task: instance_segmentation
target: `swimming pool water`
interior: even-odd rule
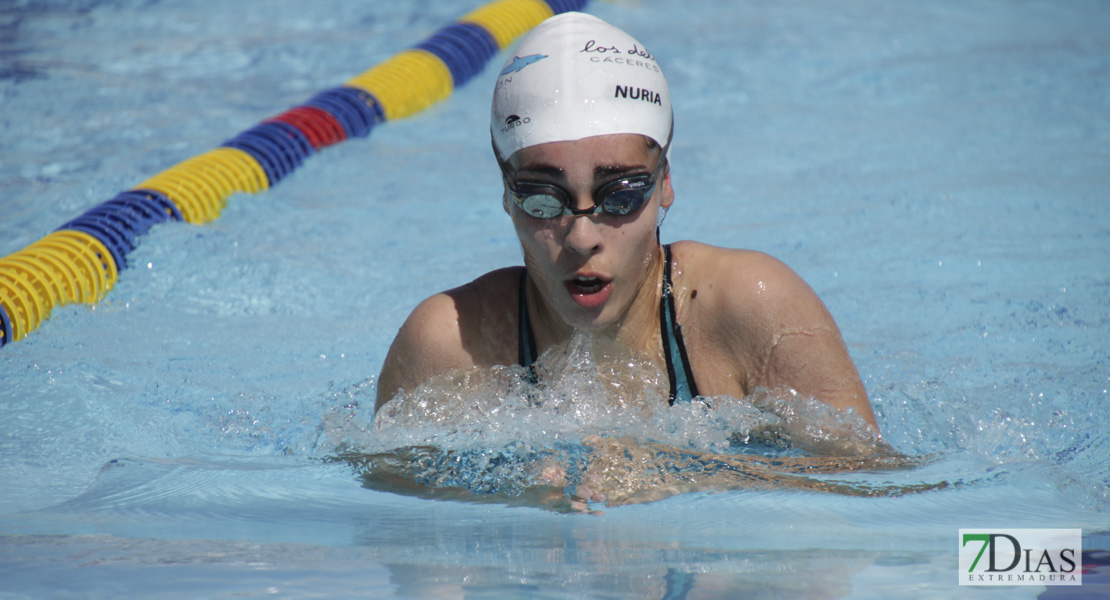
[[[649,42],[668,75],[677,112],[672,171],[678,196],[662,236],[766,251],[790,264],[816,289],[836,317],[870,394],[885,438],[902,453],[938,457],[920,468],[872,476],[881,483],[951,482],[945,490],[882,499],[762,489],[686,494],[655,503],[606,509],[603,516],[556,514],[534,508],[431,500],[366,489],[348,465],[326,461],[345,426],[368,427],[373,381],[398,326],[418,300],[500,266],[519,263],[519,248],[499,202],[499,181],[487,139],[491,68],[439,106],[325,150],[264,195],[234,196],[219,220],[201,227],[171,222],[151,229],[104,303],[62,307],[25,340],[0,348],[0,597],[630,597],[953,597],[1050,597],[1059,588],[957,588],[955,541],[960,527],[1082,527],[1089,568],[1082,594],[1105,593],[1110,501],[1110,343],[1110,117],[1110,11],[1102,2],[766,3],[699,2],[680,7],[646,0],[636,3],[593,2],[587,9]],[[13,2],[0,15],[0,254],[14,253],[100,201],[412,46],[479,3],[254,2]]]

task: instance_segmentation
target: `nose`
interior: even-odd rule
[[[564,246],[569,250],[577,254],[585,256],[597,253],[601,248],[603,242],[599,225],[596,221],[596,217],[592,215],[576,215],[562,218],[570,220],[564,240]]]

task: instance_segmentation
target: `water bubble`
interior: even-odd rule
[[[534,485],[587,486],[604,465],[607,487],[627,491],[657,487],[689,468],[696,474],[706,466],[697,456],[714,456],[714,470],[739,456],[796,455],[804,451],[862,455],[877,453],[881,445],[870,426],[853,411],[843,412],[790,390],[758,390],[743,400],[726,396],[669,404],[667,376],[650,361],[635,357],[606,342],[576,333],[564,351],[548,351],[536,363],[540,383],[530,384],[527,370],[519,366],[468,369],[442,375],[385,403],[371,423],[350,418],[350,411],[338,411],[326,419],[326,435],[343,455],[371,474],[387,472],[427,486],[460,487],[472,493],[519,494]]]

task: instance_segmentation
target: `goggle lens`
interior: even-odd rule
[[[620,187],[603,196],[601,204],[603,210],[608,214],[616,216],[624,216],[637,212],[646,202],[653,192],[654,182],[645,180],[643,185],[636,187]]]
[[[569,195],[562,189],[555,185],[535,183],[509,183],[509,192],[519,207],[534,218],[549,219],[569,214],[579,215],[604,213],[611,216],[627,216],[639,211],[651,196],[654,190],[655,183],[652,175],[642,174],[614,181],[602,187],[595,195],[595,206],[590,209],[579,210],[570,208]]]
[[[528,185],[520,190],[509,190],[522,209],[530,215],[537,218],[550,219],[564,214],[565,203],[557,196],[541,190],[529,190],[532,186]]]

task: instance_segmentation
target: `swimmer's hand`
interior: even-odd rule
[[[655,444],[642,444],[632,438],[604,438],[597,436],[588,436],[582,442],[594,451],[594,456],[572,495],[572,500],[587,508],[590,503],[603,503],[608,507],[653,502],[684,493],[705,489],[696,479],[688,476],[670,477],[659,477],[660,473],[674,466],[673,457],[666,447]]]
[[[591,451],[587,468],[576,479],[569,476],[567,467],[552,456],[536,465],[533,479],[538,487],[564,489],[563,498],[548,497],[545,504],[552,510],[592,514],[603,514],[596,508],[599,504],[609,507],[660,500],[697,488],[684,482],[672,482],[661,486],[659,481],[644,478],[638,467],[651,463],[657,458],[657,448],[642,445],[630,438],[603,438],[595,435],[584,438],[583,445]]]
[[[753,455],[730,455],[699,452],[651,442],[641,442],[631,438],[606,438],[590,436],[582,441],[593,452],[588,466],[574,486],[568,486],[569,508],[576,512],[598,513],[595,507],[600,504],[611,507],[657,501],[690,492],[713,492],[740,489],[792,489],[858,496],[896,496],[946,487],[946,483],[885,487],[877,488],[810,477],[831,474],[864,471],[888,471],[916,466],[925,460],[884,453],[846,457],[808,457],[772,458]],[[547,484],[554,486],[567,484],[566,471],[547,464],[547,473],[554,476]]]
[[[927,459],[906,457],[894,454],[848,457],[769,457],[750,455],[708,453],[629,438],[608,438],[590,436],[582,440],[583,454],[551,452],[537,460],[527,460],[508,470],[525,476],[519,480],[503,482],[502,489],[492,491],[459,487],[465,480],[452,470],[467,463],[452,452],[424,446],[400,448],[390,452],[374,454],[343,453],[333,459],[355,467],[367,488],[433,499],[538,507],[557,512],[599,513],[599,508],[657,501],[688,492],[714,492],[743,489],[791,489],[856,496],[897,496],[947,487],[945,482],[876,486],[865,481],[833,480],[826,475],[862,471],[886,471],[917,466]]]

